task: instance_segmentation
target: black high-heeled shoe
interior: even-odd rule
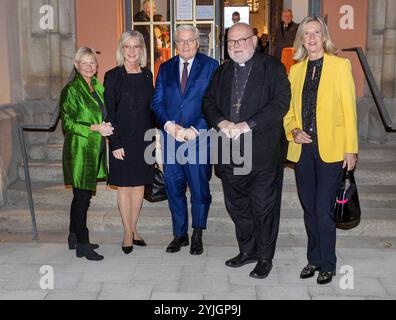
[[[133,237],[133,244],[139,246],[147,246],[146,241],[145,243],[144,239],[134,239]]]
[[[126,254],[130,254],[133,250],[133,244],[132,242],[132,246],[122,246],[122,251]],[[132,238],[133,240],[133,235]]]
[[[70,250],[72,250],[76,249],[77,240],[77,236],[76,233],[69,233],[68,240],[68,246]],[[100,247],[98,246],[100,245],[96,244],[89,243],[91,249],[97,249]]]

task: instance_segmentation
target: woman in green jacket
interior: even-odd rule
[[[66,85],[61,94],[60,105],[62,124],[65,134],[63,153],[63,170],[65,184],[73,186],[73,198],[70,213],[70,224],[68,241],[70,249],[76,249],[77,258],[85,256],[88,260],[102,260],[103,256],[96,253],[93,249],[97,249],[99,245],[89,244],[89,234],[86,223],[88,210],[92,194],[96,189],[97,179],[105,179],[107,174],[106,165],[106,146],[104,137],[111,135],[113,131],[111,124],[102,122],[106,117],[103,97],[104,89],[102,85],[95,76],[98,66],[95,50],[83,47],[76,52],[74,63],[76,71],[76,76],[70,83]]]

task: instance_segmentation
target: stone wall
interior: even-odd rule
[[[377,84],[381,91],[393,122],[396,123],[396,14],[396,1],[392,0],[369,0],[369,7],[368,29],[367,48],[367,58]],[[370,91],[366,83],[365,92],[365,97],[359,101],[359,119],[360,135],[361,139],[373,142],[396,144],[396,133],[387,133],[384,128],[380,119],[378,112],[372,99]]]
[[[0,63],[7,65],[5,78],[7,82],[8,92],[8,99],[2,102],[11,102],[6,105],[0,105],[0,207],[6,202],[7,187],[18,179],[18,166],[21,162],[21,154],[17,129],[20,122],[44,124],[48,122],[57,105],[61,89],[67,82],[73,67],[73,59],[76,49],[75,14],[75,0],[2,0],[0,16],[6,22],[1,34],[3,51],[7,60]],[[60,125],[54,132],[42,132],[26,133],[27,144],[47,143],[62,136]],[[47,24],[50,28],[42,28]]]
[[[22,75],[24,100],[52,99],[57,100],[61,89],[66,82],[73,67],[73,58],[76,50],[75,29],[75,9],[74,0],[19,0],[18,14],[20,34]],[[50,19],[53,18],[53,29],[50,23],[46,23],[45,15]],[[53,11],[44,10],[47,4]],[[49,26],[51,28],[43,28],[43,24]]]

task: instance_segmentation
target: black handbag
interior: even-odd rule
[[[164,175],[156,163],[154,170],[154,180],[152,184],[145,185],[144,198],[145,199],[150,202],[156,202],[163,201],[167,199],[167,195],[166,193]]]
[[[343,172],[343,177],[337,192],[334,204],[334,218],[336,223],[336,227],[343,230],[348,230],[353,228],[359,225],[361,217],[361,212],[357,188],[354,176],[352,171],[347,171],[346,167]]]

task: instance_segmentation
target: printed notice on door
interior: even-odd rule
[[[192,0],[177,0],[177,20],[192,20],[192,9],[193,5]]]

